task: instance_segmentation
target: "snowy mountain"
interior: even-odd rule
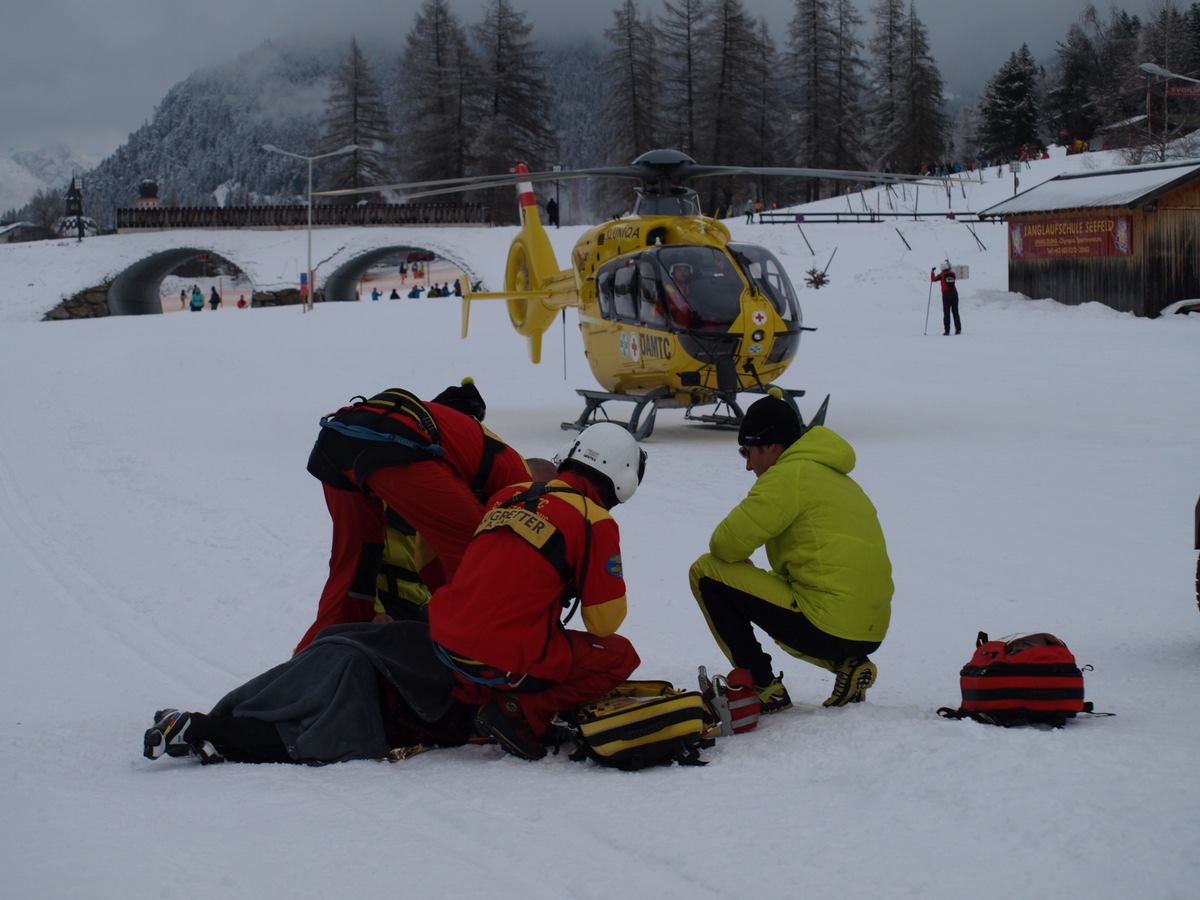
[[[0,155],[0,212],[19,209],[27,204],[40,189],[62,192],[69,183],[72,177],[91,170],[96,164],[96,160],[62,146],[52,146],[35,149],[10,150]]]
[[[139,182],[150,178],[159,184],[159,198],[165,203],[196,206],[217,204],[213,191],[221,186],[226,196],[247,195],[294,198],[304,196],[306,174],[302,167],[261,151],[261,143],[273,143],[302,152],[313,144],[328,90],[330,76],[346,48],[332,43],[316,46],[281,45],[268,41],[229,65],[197,71],[168,91],[151,120],[129,136],[129,140],[90,174],[86,184],[85,206],[98,221],[108,222],[113,209],[135,204]]]
[[[227,65],[197,71],[167,92],[152,118],[130,136],[126,143],[88,175],[85,186],[85,207],[98,222],[109,224],[114,208],[131,206],[137,201],[137,187],[146,178],[157,182],[162,203],[190,206],[302,201],[306,191],[306,168],[296,161],[261,151],[265,142],[300,153],[309,152],[316,142],[332,76],[348,51],[348,42],[340,37],[309,43],[268,41]],[[595,160],[595,128],[579,126],[597,107],[595,72],[600,55],[593,43],[548,46],[545,61],[553,75],[559,101],[553,126],[564,137],[562,163],[566,167],[585,165]],[[391,126],[402,140],[405,112],[398,84],[400,44],[360,41],[373,73],[393,107],[388,111]]]

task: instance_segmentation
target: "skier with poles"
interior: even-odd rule
[[[950,323],[952,317],[955,328],[955,334],[961,334],[961,323],[958,309],[959,299],[956,287],[956,274],[948,261],[943,261],[940,273],[936,267],[931,268],[930,282],[940,281],[942,298],[944,335],[950,335]]]

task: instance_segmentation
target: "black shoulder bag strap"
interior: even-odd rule
[[[585,525],[585,547],[580,567],[576,569],[569,566],[566,559],[565,539],[560,531],[542,552],[545,557],[554,566],[565,583],[561,603],[564,608],[571,606],[569,611],[560,623],[564,625],[570,621],[581,603],[583,584],[588,568],[592,538],[592,527],[587,512],[588,498],[584,492],[573,488],[548,487],[545,482],[533,482],[528,489],[502,503],[500,507],[512,507],[519,506],[532,513],[536,513],[539,500],[545,493],[568,493],[578,495],[583,499],[584,511],[580,513]]]

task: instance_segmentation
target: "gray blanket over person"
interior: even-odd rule
[[[152,760],[162,756],[191,757],[205,763],[229,760],[245,762],[287,762],[317,764],[386,756],[393,747],[421,744],[459,745],[469,739],[474,709],[452,698],[453,677],[434,655],[426,624],[408,621],[378,624],[350,624],[326,628],[307,649],[229,692],[206,714],[167,709],[157,711],[154,725],[144,735],[144,755]]]

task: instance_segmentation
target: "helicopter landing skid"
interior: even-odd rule
[[[603,421],[613,421],[625,428],[639,441],[647,439],[653,431],[659,402],[666,400],[666,406],[678,406],[667,399],[672,392],[664,387],[639,395],[623,394],[577,389],[577,393],[585,399],[585,409],[576,421],[560,423],[563,430],[581,430],[592,424]],[[734,398],[718,400],[715,409],[712,413],[693,414],[694,406],[686,406],[684,415],[687,420],[700,422],[722,428],[739,428],[744,413]],[[796,411],[804,428],[824,424],[829,401],[828,394],[812,419],[806,423],[796,403],[796,398],[805,395],[805,390],[780,388],[786,401]],[[602,406],[610,401],[636,404],[628,421],[620,421],[611,418]],[[750,393],[766,393],[755,391]]]
[[[685,410],[684,416],[687,420],[705,423],[720,428],[735,429],[739,427],[744,413],[734,401],[719,401],[716,410],[710,413],[694,414],[691,406]],[[725,408],[727,412],[721,412],[721,408]]]
[[[685,411],[685,419],[696,421],[724,428],[739,428],[744,414],[735,399],[721,399],[716,402],[716,408],[713,413],[693,414],[693,407],[688,407]],[[775,388],[782,392],[782,397],[797,414],[803,429],[824,424],[830,399],[828,394],[816,413],[810,421],[806,422],[796,402],[796,398],[804,396],[806,392],[802,389],[783,388],[776,385],[768,385],[767,390]],[[761,391],[747,391],[743,393],[754,393],[765,394],[766,390]]]
[[[656,417],[658,400],[669,395],[667,388],[659,388],[642,395],[633,395],[577,389],[577,393],[585,399],[585,408],[576,421],[560,423],[563,430],[581,430],[592,424],[604,421],[612,421],[627,429],[638,442],[649,437],[653,430]],[[611,418],[602,406],[609,401],[616,401],[636,404],[628,421],[621,421]]]

